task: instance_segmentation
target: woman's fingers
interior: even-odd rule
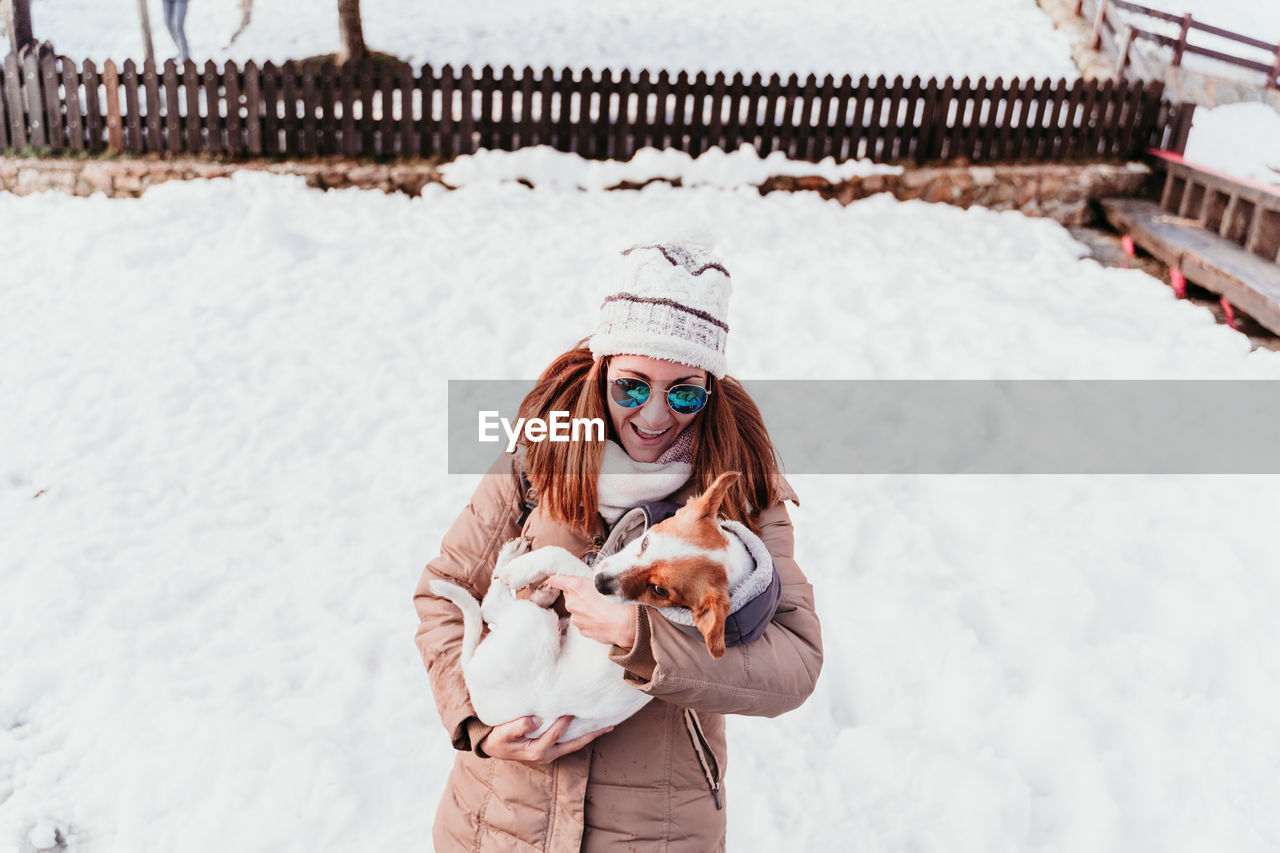
[[[504,739],[513,740],[521,739],[534,730],[540,725],[540,721],[534,716],[524,716],[495,727],[494,732],[501,732]]]
[[[522,758],[525,745],[528,741],[525,736],[536,728],[541,723],[531,716],[526,716],[495,726],[478,744],[486,754],[493,758],[516,759]]]
[[[530,760],[548,763],[577,750],[613,728],[609,727],[583,735],[573,740],[562,743],[556,743],[568,728],[573,719],[570,715],[559,718],[544,734],[535,740],[529,742],[531,751],[534,756]]]
[[[526,741],[526,749],[528,753],[528,760],[543,763],[548,762],[559,756],[551,756],[556,747],[556,742],[564,733],[572,721],[572,716],[561,716],[542,735],[535,739]]]
[[[611,726],[581,736],[571,741],[555,745],[546,760],[552,761],[562,756],[578,750],[595,739],[612,730],[613,726]]]
[[[482,741],[483,749],[490,757],[519,760],[537,763],[548,763],[583,746],[613,729],[609,727],[586,734],[566,743],[557,743],[574,719],[571,715],[560,717],[539,737],[531,739],[525,737],[542,723],[530,715],[494,727]]]
[[[594,586],[591,579],[558,574],[552,574],[544,581],[544,585],[568,593],[582,595],[587,588],[594,592]]]
[[[547,731],[534,742],[540,744],[553,745],[566,731],[574,718],[570,715],[566,715],[558,718]]]

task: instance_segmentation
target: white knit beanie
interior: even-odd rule
[[[721,260],[703,247],[692,243],[669,242],[634,245],[623,252],[616,285],[601,307],[601,323],[588,343],[594,357],[623,354],[648,356],[703,368],[719,380],[728,372],[725,355],[728,302],[732,287],[729,272]]]

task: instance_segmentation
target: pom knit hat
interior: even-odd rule
[[[623,354],[647,356],[703,368],[719,380],[728,372],[725,355],[728,301],[732,287],[730,276],[721,259],[697,244],[672,242],[635,245],[623,252],[615,288],[602,304],[600,325],[588,343],[594,357]]]

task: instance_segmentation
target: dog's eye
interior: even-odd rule
[[[665,599],[669,597],[669,592],[663,587],[654,584],[650,584],[650,587],[654,594],[661,598]]]

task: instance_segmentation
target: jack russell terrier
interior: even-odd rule
[[[631,716],[652,698],[624,681],[624,670],[608,658],[610,646],[585,637],[551,607],[560,593],[541,584],[552,574],[593,578],[597,590],[618,600],[653,605],[671,622],[697,628],[713,658],[725,655],[725,621],[731,612],[769,587],[774,574],[767,548],[742,524],[718,519],[719,508],[740,474],[733,472],[720,475],[709,489],[613,555],[597,561],[594,571],[564,548],[552,546],[529,551],[526,539],[514,539],[501,548],[484,602],[479,603],[462,587],[440,579],[430,583],[431,592],[458,605],[465,621],[460,663],[476,714],[485,724],[498,725],[531,714],[543,723],[526,737],[537,738],[564,714],[574,716],[560,743],[612,725]],[[490,627],[482,641],[482,621]]]

